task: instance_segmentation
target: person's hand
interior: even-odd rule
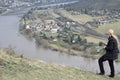
[[[104,43],[105,47],[107,44],[108,43]]]

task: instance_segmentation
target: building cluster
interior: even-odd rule
[[[57,33],[57,31],[61,28],[56,24],[45,24],[41,22],[42,23],[33,24],[29,25],[31,24],[26,25],[26,30],[29,30],[37,32],[45,31],[53,33]]]

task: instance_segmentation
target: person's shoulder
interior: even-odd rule
[[[107,39],[109,40],[113,40],[114,38],[112,36]]]
[[[110,42],[111,41],[115,41],[115,38],[113,37],[109,37]]]

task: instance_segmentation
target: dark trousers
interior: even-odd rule
[[[103,56],[98,60],[100,71],[101,73],[105,74],[103,63],[103,62],[107,60],[108,59],[103,58],[105,57]],[[113,77],[115,72],[114,69],[114,62],[113,64],[114,60],[108,60],[109,66],[110,66],[111,74]]]

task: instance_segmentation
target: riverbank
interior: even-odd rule
[[[21,34],[22,34],[27,37],[32,38],[33,38],[38,42],[37,45],[43,46],[43,45],[48,48],[56,51],[65,52],[74,55],[80,55],[89,56],[87,57],[94,56],[90,53],[94,53],[98,55],[97,52],[97,48],[95,47],[99,47],[99,43],[94,43],[87,40],[83,34],[82,36],[82,31],[78,32],[75,32],[75,31],[71,29],[74,28],[78,26],[79,25],[75,22],[74,21],[72,22],[68,19],[63,17],[63,16],[57,14],[56,11],[55,11],[52,9],[46,10],[48,9],[45,9],[41,10],[29,11],[22,19],[21,18],[19,30]],[[59,19],[60,17],[62,19]],[[97,40],[95,39],[94,39],[95,41]],[[43,42],[40,41],[44,40],[43,41]],[[52,15],[52,19],[51,17]],[[59,18],[58,17],[59,15]],[[63,23],[65,24],[62,24]]]
[[[94,73],[81,70],[70,67],[64,66],[65,65],[60,65],[49,63],[48,63],[41,61],[31,60],[23,57],[22,55],[20,56],[15,55],[15,53],[11,50],[6,50],[8,51],[1,49],[0,52],[0,80],[89,80],[87,79],[91,80],[95,79],[96,80],[110,80],[110,78],[106,76],[99,76]],[[113,79],[115,80],[119,80],[119,75],[118,75]]]
[[[66,48],[56,44],[51,44],[46,41],[48,40],[44,40],[44,41],[41,45],[37,45],[43,47],[41,48],[49,49],[55,51],[62,52],[60,53],[65,53],[69,55],[77,56],[81,56],[86,58],[99,59],[104,53],[105,55],[105,50],[103,49],[101,49],[99,53],[93,53],[93,54],[85,52],[86,51],[81,51],[72,49],[72,47]],[[120,55],[118,55],[118,60],[117,58],[116,62],[120,62]],[[37,44],[39,44],[38,42]],[[69,46],[70,46],[70,45],[69,44]],[[90,52],[90,51],[89,50],[89,52]]]
[[[105,40],[103,40],[91,37],[90,39],[87,38],[89,37],[84,34],[84,36],[82,32],[83,31],[77,32],[73,30],[72,29],[78,26],[77,25],[76,20],[75,22],[74,20],[72,24],[71,20],[70,22],[68,18],[64,18],[64,17],[58,14],[56,10],[50,9],[49,10],[45,9],[41,10],[42,9],[33,11],[27,13],[27,17],[25,14],[24,18],[22,18],[20,22],[20,26],[19,31],[25,36],[30,38],[34,38],[35,39],[37,43],[36,44],[55,51],[58,51],[67,53],[71,55],[81,56],[94,58],[97,59],[103,55],[105,53],[103,49],[104,45],[100,46],[100,42],[101,43],[105,42]],[[120,56],[118,60],[119,62],[120,60]],[[73,23],[76,24],[76,26],[74,25],[73,24]],[[62,19],[58,19],[58,17],[60,18]],[[52,17],[52,18],[50,17],[51,15]],[[64,24],[64,25],[62,24],[63,22]],[[65,23],[64,21],[65,19]],[[58,25],[59,23],[59,27]]]
[[[63,46],[57,44],[59,43],[54,42],[56,43],[52,43],[54,44],[48,42],[48,40],[43,40],[42,44],[40,45],[39,41],[40,43],[40,40],[36,40],[39,42],[35,43],[39,45],[38,46],[44,47],[42,48],[49,49],[55,51],[57,51],[63,53],[63,52],[69,55],[80,56],[86,57],[90,58],[97,59],[101,56],[102,56],[102,55],[104,52],[102,49],[101,53],[91,54],[83,52],[85,51],[81,51],[73,49],[72,50],[72,46],[68,44],[67,46],[70,46],[68,47]],[[76,47],[78,46],[76,45],[75,45]],[[103,53],[102,54],[102,52],[103,52]]]

